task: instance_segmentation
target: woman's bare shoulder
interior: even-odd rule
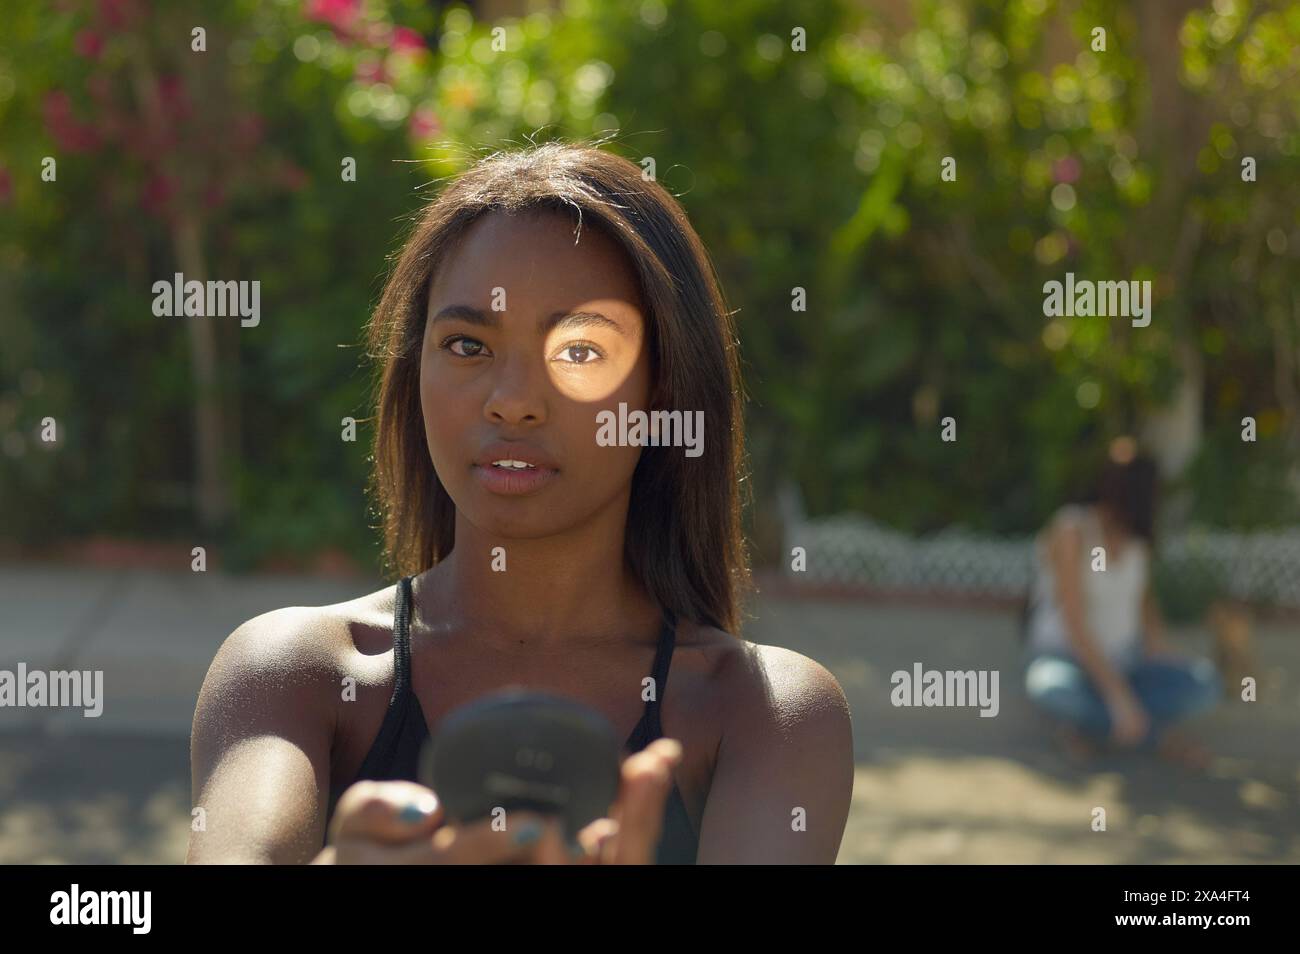
[[[1063,504],[1053,513],[1047,524],[1047,530],[1059,530],[1063,528],[1081,528],[1094,517],[1092,509],[1088,504],[1074,502]]]
[[[1056,511],[1041,532],[1041,538],[1051,552],[1063,547],[1074,548],[1082,541],[1091,516],[1091,511],[1088,505],[1074,503],[1064,505]]]
[[[847,716],[848,704],[842,688],[834,676],[821,663],[810,657],[786,647],[756,643],[711,626],[695,624],[694,641],[711,656],[714,663],[711,674],[714,691],[723,703],[726,723],[762,721],[786,721],[800,711],[834,709]]]
[[[262,673],[269,675],[334,675],[344,670],[348,655],[374,643],[376,636],[386,631],[385,641],[391,637],[393,594],[391,586],[339,603],[316,606],[291,606],[275,609],[250,618],[235,629],[224,641],[213,662],[213,670],[229,668],[243,674]]]

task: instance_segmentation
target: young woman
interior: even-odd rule
[[[243,624],[222,644],[200,692],[192,737],[193,791],[206,823],[190,842],[190,862],[576,863],[834,863],[848,813],[853,773],[850,715],[839,684],[821,665],[795,652],[739,639],[740,601],[750,584],[740,522],[743,455],[740,384],[733,329],[708,256],[676,200],[632,163],[600,149],[554,143],[488,157],[457,179],[427,208],[401,252],[369,328],[372,353],[379,361],[374,478],[389,558],[401,579],[396,585],[332,607],[279,609]],[[620,791],[609,817],[587,827],[571,857],[547,820],[512,812],[505,830],[447,823],[434,793],[415,783],[416,753],[447,713],[485,693],[511,685],[559,693],[591,705],[627,736]],[[638,411],[704,412],[701,450],[599,439],[598,414]],[[642,703],[645,676],[654,677],[655,698]]]
[[[1038,562],[1028,619],[1027,692],[1033,701],[1062,722],[1062,740],[1072,755],[1085,757],[1095,751],[1096,743],[1108,739],[1121,746],[1158,747],[1167,757],[1194,766],[1204,766],[1208,757],[1204,749],[1171,726],[1212,706],[1222,693],[1218,677],[1209,660],[1183,660],[1171,653],[1149,577],[1154,541],[1156,470],[1150,458],[1136,455],[1136,445],[1126,437],[1116,441],[1100,479],[1095,503],[1063,506],[1040,536],[1035,550]],[[1104,567],[1097,559],[1104,552]]]

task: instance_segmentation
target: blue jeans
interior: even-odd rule
[[[1151,748],[1172,724],[1212,708],[1223,695],[1222,682],[1213,664],[1207,659],[1148,659],[1132,656],[1118,666],[1149,717],[1150,727],[1139,747]],[[1093,737],[1108,738],[1111,730],[1111,719],[1105,702],[1080,664],[1071,655],[1052,652],[1031,654],[1025,664],[1025,684],[1029,698],[1042,709]]]

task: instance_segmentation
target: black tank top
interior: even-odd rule
[[[399,580],[393,625],[395,675],[393,692],[380,730],[351,784],[361,780],[401,780],[418,781],[418,758],[424,742],[428,737],[428,724],[410,681],[409,625],[411,600],[411,576]],[[653,673],[656,699],[647,702],[641,718],[624,746],[630,753],[639,751],[661,736],[660,709],[675,642],[675,616],[666,610],[654,661]],[[656,864],[695,864],[698,842],[678,786],[674,784],[667,798],[661,836],[656,855]],[[331,791],[327,809],[326,830],[335,808],[345,787]]]

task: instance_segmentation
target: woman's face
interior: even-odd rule
[[[637,446],[599,446],[597,413],[603,409],[646,409],[651,384],[646,325],[634,271],[622,248],[600,232],[584,225],[576,245],[572,220],[551,211],[512,216],[495,211],[476,221],[443,261],[432,282],[421,357],[421,406],[433,466],[463,519],[494,537],[536,538],[561,532],[612,506],[625,512],[630,481],[641,451]],[[508,469],[491,463],[502,458],[532,463],[532,469]]]

